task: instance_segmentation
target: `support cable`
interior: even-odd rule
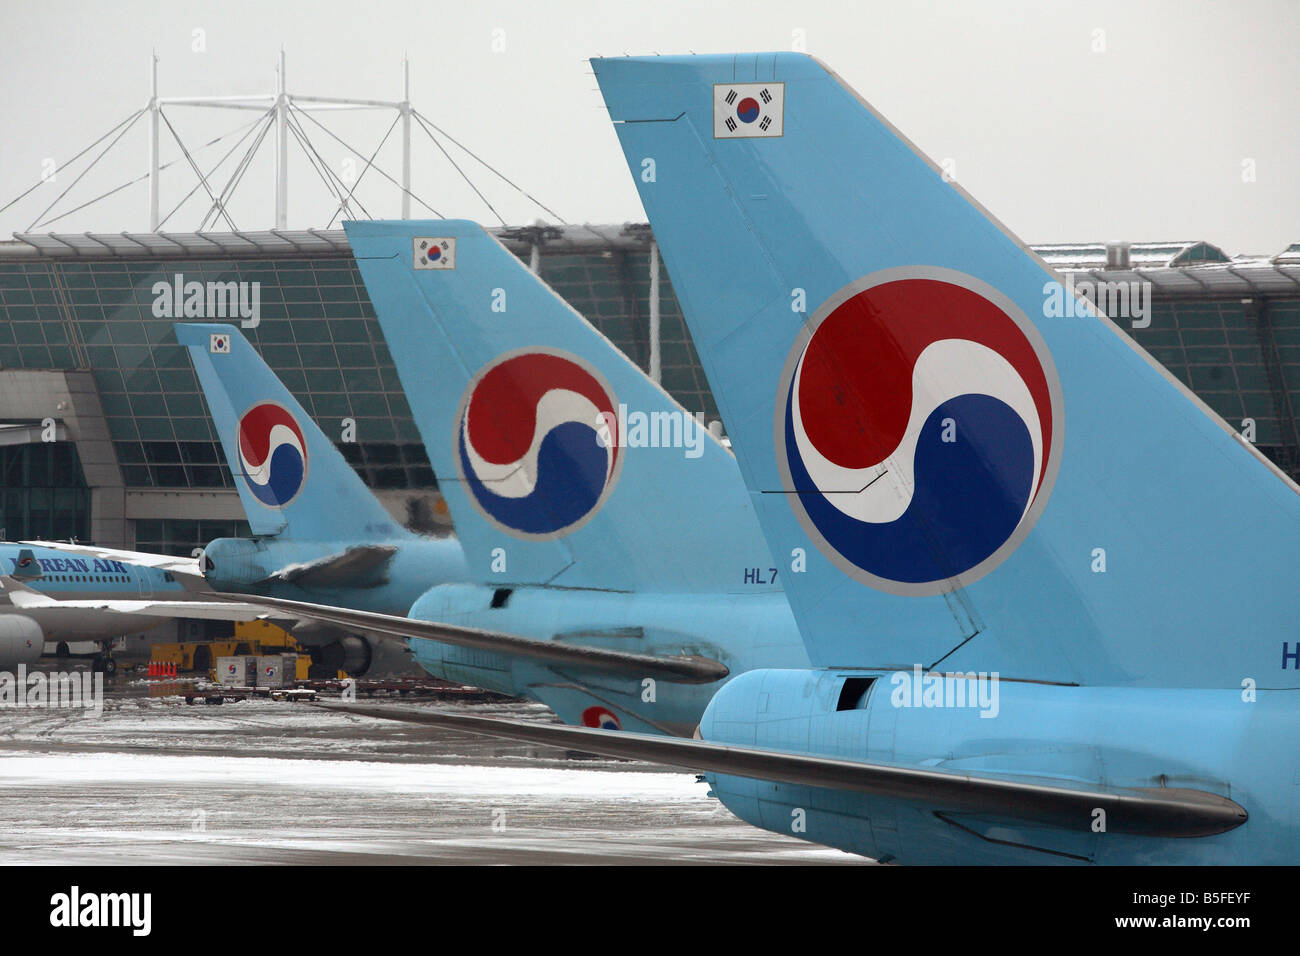
[[[130,123],[124,126],[117,135],[73,181],[69,186],[36,217],[26,231],[31,232],[46,214],[94,167],[133,126],[135,121],[147,111],[142,109],[135,116]]]
[[[345,195],[346,186],[311,142],[307,133],[295,116],[291,113],[289,117],[288,129],[292,132],[300,147],[304,152],[312,166],[336,200],[342,205],[347,206]],[[357,205],[361,207],[367,218],[371,215],[358,198]]]
[[[56,170],[69,166],[115,132],[125,124],[131,123],[147,110],[141,109],[126,118],[63,164],[56,166]],[[45,179],[40,179],[32,186],[20,194],[8,203],[0,207],[0,214],[46,183]]]
[[[346,199],[335,212],[327,224],[326,229],[331,228],[339,213],[343,211],[348,199],[351,199],[355,191],[359,186],[362,179],[372,166],[375,158],[387,141],[402,118],[399,113],[371,155],[364,168],[358,175],[348,192]],[[367,210],[367,218],[370,215]]]
[[[462,150],[508,185],[523,195],[530,201],[563,224],[569,224],[566,220],[512,181],[497,169],[493,167],[467,147],[417,111],[412,110],[412,114],[431,127],[453,144]]]
[[[239,128],[244,130],[243,134],[231,147],[208,171],[207,177],[211,178],[225,162],[254,131],[258,123],[265,122],[265,114]],[[158,224],[159,232],[166,223],[194,194],[200,187],[201,183],[194,186]],[[224,205],[226,198],[224,192],[218,195]],[[201,147],[195,150],[196,155],[205,147]],[[205,213],[204,222],[208,218]]]
[[[124,189],[149,179],[149,174],[145,173],[97,196],[78,206],[51,219],[45,220],[35,228],[44,228]],[[196,155],[200,152],[233,134],[252,126],[254,124],[245,124],[239,127],[213,139],[194,150]],[[180,157],[159,166],[159,172],[182,161]],[[248,134],[246,133],[217,164],[219,166]],[[197,184],[191,194],[198,188]]]
[[[382,176],[431,212],[437,218],[442,219],[446,218],[444,215],[411,191],[403,188],[401,184],[376,164],[374,169]],[[308,113],[304,111],[298,111],[304,116],[321,128],[324,132],[359,158],[365,159],[365,157],[323,125]]]
[[[254,140],[247,149],[219,194],[220,206],[228,203],[251,164],[274,123],[274,107],[267,110],[260,118],[262,125]],[[220,207],[215,201],[208,209],[201,220],[197,231],[202,232],[210,217],[214,217]]]
[[[470,178],[456,162],[424,123],[423,119],[418,114],[414,114],[418,122],[430,139],[462,178],[499,221],[502,226],[506,225],[505,220],[491,203],[478,188]]]
[[[159,107],[158,114],[163,120],[175,140],[180,147],[191,168],[199,178],[209,196],[214,202],[218,202],[205,178],[177,133],[163,110]],[[238,231],[237,227],[223,204],[220,211],[233,231]]]

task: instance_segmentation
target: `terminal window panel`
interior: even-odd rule
[[[343,418],[353,418],[362,461],[361,477],[370,484],[384,488],[431,487],[431,471],[354,262],[338,256],[331,260],[35,263],[4,272],[0,287],[4,310],[18,309],[22,323],[8,323],[0,337],[0,364],[26,368],[79,367],[93,370],[127,485],[151,487],[233,487],[233,479],[222,455],[186,350],[176,344],[171,317],[154,316],[154,283],[171,282],[179,271],[184,281],[259,282],[261,323],[244,332],[326,434],[341,440]],[[369,457],[382,458],[395,446],[398,460],[371,467]],[[38,298],[46,305],[46,315],[28,316]],[[372,457],[364,452],[369,444],[381,446]]]
[[[1284,387],[1291,405],[1292,417],[1298,412],[1296,395],[1300,395],[1300,300],[1273,303],[1269,310],[1273,333],[1278,353]]]
[[[1258,323],[1240,300],[1178,301],[1154,301],[1150,327],[1133,330],[1126,321],[1119,325],[1236,430],[1243,429],[1247,418],[1254,421],[1257,447],[1281,466],[1294,468],[1297,440],[1290,393],[1295,384],[1285,383],[1280,392],[1270,378],[1270,365],[1275,371],[1280,356],[1282,377],[1286,378],[1287,360],[1281,340],[1290,332],[1285,326],[1299,310],[1296,303],[1271,303],[1267,309],[1278,346],[1275,356],[1267,356]]]
[[[85,482],[75,444],[70,441],[0,447],[0,509],[1,540],[45,539],[64,540],[74,537],[84,539],[89,536],[90,494]]]
[[[252,535],[248,523],[240,520],[136,519],[134,523],[134,550],[185,557],[190,556],[217,538],[248,538]]]
[[[185,280],[260,282],[261,323],[245,333],[299,401],[372,488],[428,488],[436,483],[355,261],[346,255],[303,258],[228,260],[34,262],[0,265],[0,367],[92,369],[127,485],[162,487],[233,487],[187,354],[175,341],[171,318],[154,317],[153,284],[181,274]],[[1266,355],[1256,322],[1239,300],[1156,300],[1149,329],[1119,325],[1237,429],[1247,417],[1255,421],[1257,446],[1285,468],[1300,460],[1294,395],[1300,388],[1300,300],[1270,300],[1267,314],[1273,340]],[[606,254],[542,254],[541,277],[644,370],[649,366],[649,253],[613,250]],[[717,410],[665,269],[661,265],[660,286],[662,385],[686,408],[716,420]],[[341,444],[343,417],[357,421],[357,443]]]
[[[660,262],[660,333],[662,386],[689,412],[703,412],[707,421],[719,420],[717,408],[664,265]],[[638,253],[629,257],[633,266],[634,290],[642,314],[646,316],[648,324],[650,289],[648,253]]]

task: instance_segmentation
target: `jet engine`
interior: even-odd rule
[[[311,653],[314,666],[319,665],[331,672],[342,670],[354,677],[409,673],[412,669],[411,653],[403,641],[349,633],[337,628],[315,622],[303,621],[291,628],[292,636]]]
[[[0,613],[0,668],[8,669],[21,664],[35,664],[43,654],[44,636],[41,628],[36,621],[20,614],[8,613]]]

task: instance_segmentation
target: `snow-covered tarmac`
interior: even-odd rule
[[[187,706],[177,697],[154,697],[123,679],[99,716],[71,711],[0,710],[0,864],[178,863],[861,863],[865,860],[752,828],[731,816],[691,774],[335,713],[287,703],[245,702],[217,707]],[[529,703],[472,707],[477,714],[547,720],[550,712]]]

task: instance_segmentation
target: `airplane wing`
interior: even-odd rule
[[[695,739],[663,737],[591,728],[469,716],[438,711],[324,703],[313,705],[329,710],[553,746],[607,756],[647,761],[691,770],[872,794],[914,802],[938,811],[983,813],[1069,829],[1090,825],[1095,809],[1105,809],[1108,832],[1171,838],[1207,836],[1229,831],[1247,821],[1246,810],[1228,798],[1204,791],[1176,788],[1073,788],[1058,781],[1006,776],[983,776],[908,766],[865,762],[752,747],[726,745]]]
[[[107,548],[67,542],[21,541],[24,546],[45,548],[62,551],[84,557],[111,560],[153,568],[189,577],[201,577],[202,573],[198,557],[180,557]]]
[[[709,683],[726,678],[730,670],[719,661],[697,656],[657,656],[528,638],[501,632],[275,598],[257,596],[254,600],[257,605],[286,616],[332,624],[377,636],[428,640],[526,657],[547,663],[690,684]],[[222,599],[219,593],[205,592],[205,596]]]
[[[726,677],[730,670],[719,661],[693,656],[662,657],[527,638],[505,633],[260,596],[248,599],[211,592],[202,592],[213,600],[170,601],[127,598],[119,599],[104,598],[57,600],[8,577],[0,577],[0,584],[15,607],[65,609],[90,609],[125,614],[139,614],[162,617],[231,620],[266,618],[327,623],[382,637],[433,640],[452,645],[478,648],[557,664],[652,678],[679,683],[709,683]]]
[[[9,577],[0,577],[0,585],[13,607],[25,609],[64,610],[98,610],[112,613],[161,617],[245,621],[263,618],[286,618],[290,617],[252,603],[229,601],[160,601],[144,599],[123,599],[101,598],[60,600],[39,592]]]
[[[368,575],[375,574],[389,562],[398,549],[393,545],[360,545],[347,548],[345,551],[306,563],[286,566],[266,578],[266,582],[285,582],[304,587],[330,588],[344,585],[364,586]],[[373,584],[383,583],[381,578],[373,578]]]

